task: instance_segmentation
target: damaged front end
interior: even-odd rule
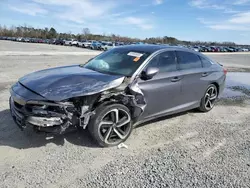
[[[102,93],[100,98],[98,102],[101,103],[106,102],[117,103],[122,104],[129,108],[130,111],[133,119],[133,121],[137,121],[137,120],[144,111],[147,104],[143,93],[139,87],[138,80],[139,79],[135,79],[131,84],[130,82],[130,78],[126,78],[122,84],[118,87],[110,90],[108,90]]]
[[[85,128],[89,121],[90,117],[95,113],[89,110],[93,107],[87,104],[91,104],[92,100],[95,100],[95,96],[87,97],[80,97],[67,100],[69,101],[59,102],[35,101],[31,101],[19,100],[14,97],[16,96],[11,96],[10,101],[10,105],[11,113],[15,121],[20,128],[23,129],[30,125],[34,127],[36,130],[45,132],[50,133],[57,133],[61,134],[69,130],[77,128],[79,126]]]
[[[85,129],[89,123],[91,116],[95,114],[95,109],[102,104],[111,103],[119,103],[125,105],[131,110],[132,120],[136,121],[138,117],[142,114],[146,105],[146,102],[143,94],[138,85],[135,79],[133,83],[129,83],[129,78],[125,78],[121,84],[117,87],[98,92],[94,94],[66,99],[59,101],[50,101],[25,87],[19,83],[15,84],[11,89],[10,106],[11,113],[17,125],[22,129],[24,129],[28,126],[32,126],[36,130],[44,132],[62,134],[69,131],[74,130],[79,127]]]

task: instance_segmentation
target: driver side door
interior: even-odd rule
[[[181,95],[181,81],[182,77],[180,72],[178,71],[177,64],[177,60],[175,51],[165,51],[155,56],[147,65],[145,71],[149,67],[155,67],[159,69],[159,71],[152,79],[146,80],[142,80],[141,77],[138,83],[139,87],[143,93],[147,104],[145,109],[143,113],[140,118],[141,120],[153,117],[156,117],[166,113],[170,113],[176,110],[180,104],[180,100],[179,99]]]

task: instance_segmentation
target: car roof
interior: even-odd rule
[[[120,48],[129,50],[134,51],[132,50],[137,51],[141,51],[151,53],[153,53],[163,49],[176,50],[185,51],[195,53],[197,53],[193,50],[189,49],[185,47],[172,46],[162,45],[158,45],[144,44],[140,44],[138,45],[125,45],[118,48]]]

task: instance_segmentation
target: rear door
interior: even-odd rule
[[[181,103],[186,107],[195,106],[199,105],[202,98],[208,85],[209,80],[205,79],[210,73],[203,67],[202,62],[200,58],[197,54],[191,52],[185,51],[176,51],[178,64],[179,65],[179,69],[183,77],[181,81],[181,90],[182,96],[180,99]]]
[[[161,53],[156,56],[151,60],[146,68],[151,67],[156,67],[160,70],[152,79],[144,81],[145,80],[139,80],[139,86],[143,93],[145,97],[147,105],[140,119],[148,118],[162,114],[169,111],[179,105],[180,105],[179,97],[180,97],[181,86],[180,79],[181,81],[180,73],[177,69],[176,55],[174,51],[167,51]]]

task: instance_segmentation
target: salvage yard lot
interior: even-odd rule
[[[250,73],[228,73],[229,79],[227,86],[234,89],[227,88],[215,108],[210,113],[199,113],[194,110],[169,117],[163,118],[143,124],[135,129],[130,138],[125,142],[129,149],[105,148],[100,148],[95,145],[88,135],[87,131],[81,131],[52,138],[36,134],[29,129],[23,132],[15,125],[10,115],[8,106],[9,88],[20,77],[28,73],[38,70],[58,66],[84,63],[93,56],[93,52],[99,53],[91,50],[92,56],[87,49],[41,44],[29,44],[4,41],[0,41],[0,170],[0,187],[114,187],[240,187],[250,187],[250,102]],[[250,53],[235,53],[233,54],[207,54],[211,58],[227,67],[230,71],[250,72]]]

